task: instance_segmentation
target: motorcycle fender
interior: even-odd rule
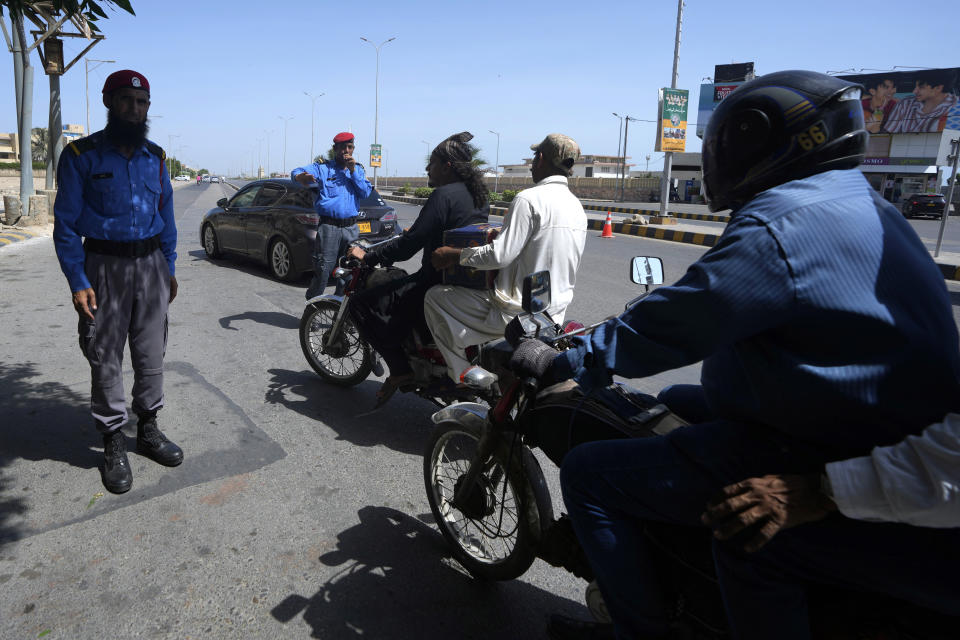
[[[313,297],[305,302],[305,306],[308,306],[322,300],[331,300],[338,304],[342,303],[344,297],[331,294],[326,294]]]
[[[479,427],[486,423],[489,408],[479,403],[467,402],[460,402],[448,406],[436,412],[432,416],[432,421],[436,424],[449,421],[475,424]]]

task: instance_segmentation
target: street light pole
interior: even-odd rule
[[[182,137],[178,134],[168,134],[168,148],[173,152],[174,148],[172,139]],[[168,162],[167,165],[168,177],[172,171],[173,163],[173,157],[167,157]]]
[[[374,47],[376,51],[376,65],[375,88],[375,121],[374,144],[378,144],[378,113],[379,91],[379,64],[380,48],[384,45],[394,40],[396,37],[391,37],[378,45],[374,45],[371,41],[363,37],[359,38]],[[377,167],[374,165],[374,187],[377,188]]]
[[[314,131],[314,121],[315,103],[316,99],[325,95],[325,93],[321,93],[315,97],[307,91],[302,92],[311,99],[311,128],[310,163],[314,162],[314,140],[315,136]]]
[[[287,117],[282,116],[278,116],[278,118],[284,120],[284,138],[283,145],[282,168],[282,174],[286,175],[285,165],[286,159],[287,135],[287,124],[290,119],[293,119],[293,116]]]
[[[500,137],[500,133],[496,132],[492,130],[488,130],[497,136],[497,143],[495,171],[495,192],[499,193],[498,187],[499,171],[499,155]]]
[[[271,130],[264,130],[266,138],[267,146],[266,171],[266,177],[270,178],[271,176],[269,168],[270,158],[270,135],[275,131]]]
[[[84,58],[85,66],[85,81],[86,103],[86,131],[85,135],[89,136],[91,133],[90,129],[89,102],[89,63],[94,62],[98,63],[93,68],[95,69],[102,64],[109,63],[115,63],[115,60],[102,60],[90,59]]]

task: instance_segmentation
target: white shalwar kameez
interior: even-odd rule
[[[425,299],[425,316],[435,341],[447,364],[450,377],[458,383],[460,374],[471,365],[465,358],[465,348],[502,337],[507,323],[522,311],[522,282],[527,275],[549,269],[551,286],[551,305],[547,309],[556,322],[562,323],[566,308],[572,299],[576,276],[585,244],[587,219],[580,201],[570,192],[566,177],[554,175],[546,178],[516,196],[505,216],[501,232],[490,244],[462,249],[459,264],[482,270],[499,269],[493,290],[480,290],[451,285],[437,285],[428,290]]]

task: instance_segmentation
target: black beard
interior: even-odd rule
[[[108,141],[114,145],[120,147],[130,147],[137,148],[143,145],[146,141],[146,137],[149,130],[148,122],[145,118],[144,122],[136,124],[116,118],[113,114],[111,109],[107,109],[107,124],[104,129],[104,133]]]

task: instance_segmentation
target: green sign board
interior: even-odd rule
[[[658,130],[657,142],[655,151],[676,151],[683,152],[685,148],[689,94],[687,90],[664,88],[660,90]]]
[[[370,167],[381,167],[382,165],[381,159],[382,155],[382,145],[378,144],[370,144]]]

